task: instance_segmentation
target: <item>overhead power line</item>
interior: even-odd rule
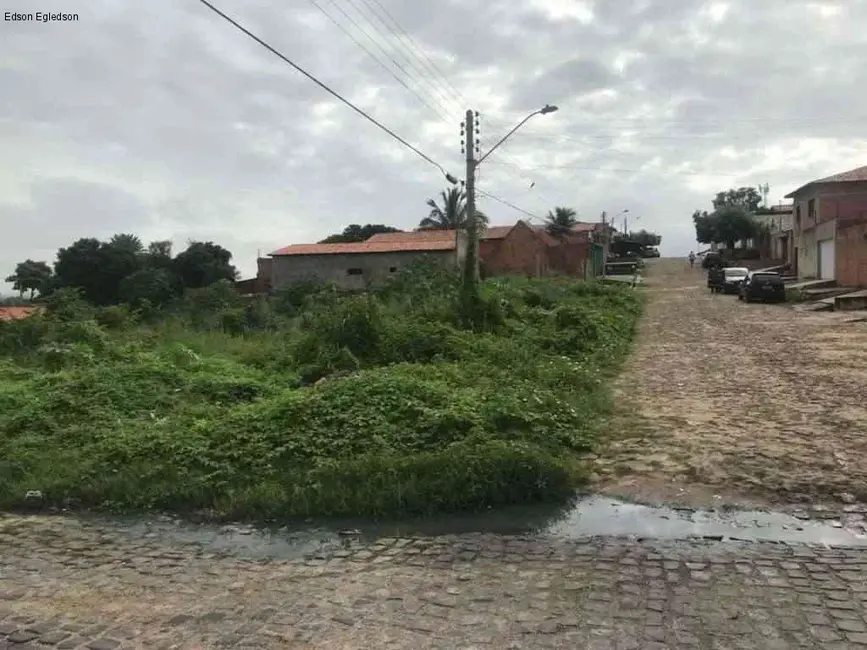
[[[507,206],[530,217],[545,221],[541,217],[518,206],[512,203],[478,188],[476,188],[476,192],[491,199]]]
[[[529,167],[522,167],[522,169],[530,169],[535,170],[548,169],[581,170],[599,172],[634,173],[664,171],[657,169],[623,168],[606,168],[578,166],[566,164],[567,165],[536,165]],[[674,174],[686,176],[705,176],[728,177],[736,177],[743,174],[737,173],[728,173],[694,172],[675,170]],[[495,161],[486,161],[486,164],[510,165],[512,163]]]
[[[382,32],[373,21],[368,18],[368,22],[378,34],[382,35],[385,41],[394,43],[408,65],[420,74],[421,78],[430,84],[431,96],[437,95],[447,103],[452,103],[460,111],[464,107],[448,93],[448,88],[444,93],[442,85],[436,77],[431,75],[430,71],[424,67],[422,59],[409,48],[395,29],[386,19],[391,15],[377,2],[377,6],[383,11],[378,10],[369,0],[360,0],[377,22],[388,30],[393,38],[389,39],[387,35]],[[345,0],[362,16],[367,17],[354,0]],[[399,29],[403,29],[392,18],[390,22],[394,23]]]
[[[446,170],[438,163],[415,147],[374,118],[325,84],[256,35],[241,25],[212,4],[207,0],[198,0],[219,16],[306,77],[327,92],[349,107],[358,114],[385,132],[426,161],[436,167],[446,176],[450,176]]]
[[[336,26],[348,36],[357,46],[363,50],[399,83],[415,96],[422,104],[442,119],[449,121],[441,112],[429,104],[416,90],[411,87],[369,49],[362,43],[346,28],[332,16],[315,0],[309,0],[314,6]],[[335,7],[363,34],[376,45],[379,45],[366,31],[333,0],[330,0],[331,4]],[[384,51],[381,45],[379,50]]]
[[[377,6],[395,28],[406,37],[406,40],[410,45],[419,55],[419,59],[426,63],[427,67],[431,72],[433,77],[447,93],[454,97],[458,106],[467,106],[471,105],[449,81],[439,68],[424,51],[417,42],[398,22],[388,10],[377,0],[369,0]],[[368,0],[362,0],[369,6]]]

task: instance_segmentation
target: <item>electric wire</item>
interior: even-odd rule
[[[449,176],[443,166],[428,156],[357,106],[304,69],[269,44],[216,7],[207,0],[198,0],[205,6],[256,42],[306,77],[327,92],[349,107],[354,111],[415,153],[420,157],[440,170],[444,175]]]

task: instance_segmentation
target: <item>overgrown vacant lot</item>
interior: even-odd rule
[[[688,501],[720,503],[712,497],[755,497],[783,503],[842,498],[843,493],[867,500],[867,323],[853,321],[854,313],[808,313],[777,305],[743,304],[733,296],[711,295],[705,287],[705,273],[679,260],[661,260],[650,265],[646,316],[641,321],[636,350],[618,383],[621,417],[612,428],[614,440],[598,463],[603,486],[610,491],[652,499],[665,496]]]
[[[102,508],[195,510],[233,517],[424,512],[566,497],[583,478],[576,460],[593,445],[609,401],[604,378],[628,347],[640,306],[634,291],[567,280],[495,280],[484,284],[482,326],[471,332],[456,325],[456,277],[422,268],[399,277],[386,291],[347,296],[326,288],[306,286],[244,306],[227,283],[193,293],[165,312],[134,315],[120,306],[95,310],[63,291],[55,296],[48,315],[1,325],[0,343],[0,507],[18,506],[28,490],[40,490],[51,504]]]

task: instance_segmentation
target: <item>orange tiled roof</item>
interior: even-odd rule
[[[437,241],[445,240],[454,241],[456,236],[456,230],[419,230],[407,232],[395,233],[382,233],[376,234],[367,239],[365,243],[406,242]],[[501,239],[505,238],[514,226],[491,226],[485,229],[481,234],[481,240]]]
[[[489,226],[481,235],[481,239],[485,240],[504,239],[511,231],[515,227],[512,225],[510,226]]]
[[[397,241],[373,242],[369,241],[354,243],[315,244],[301,244],[286,246],[270,254],[273,256],[306,255],[341,254],[385,253],[394,252],[414,252],[455,250],[455,240],[442,238],[426,241]]]
[[[419,230],[415,231],[390,233],[378,233],[373,235],[364,242],[366,243],[393,243],[416,242],[439,241],[454,241],[456,236],[456,230]]]
[[[9,321],[22,319],[42,310],[40,307],[0,306],[0,321]]]
[[[863,166],[848,171],[809,182],[791,193],[787,194],[785,198],[792,198],[797,194],[809,187],[814,185],[830,183],[863,182],[867,182],[867,166]]]
[[[270,256],[338,254],[383,253],[394,252],[415,252],[451,250],[455,248],[456,230],[415,230],[417,231],[394,233],[378,233],[363,242],[351,243],[317,244],[299,244],[287,246],[274,251]],[[505,238],[514,226],[491,226],[481,233],[481,240],[492,240]]]

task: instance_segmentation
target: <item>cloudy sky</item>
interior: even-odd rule
[[[561,110],[535,118],[479,167],[479,188],[540,217],[555,205],[573,206],[586,221],[629,209],[630,228],[646,227],[663,235],[663,255],[684,255],[695,246],[690,215],[695,208],[709,208],[713,193],[733,186],[769,183],[772,203],[807,180],[867,164],[867,30],[867,2],[643,0],[213,0],[218,7],[457,176],[464,177],[459,128],[466,108],[480,111],[483,152],[529,112],[551,102]],[[26,257],[53,261],[56,250],[78,238],[134,231],[144,240],[172,239],[179,249],[189,239],[212,240],[230,249],[244,276],[254,274],[256,253],[323,238],[350,223],[382,223],[410,229],[426,214],[425,200],[447,186],[441,173],[195,0],[41,0],[40,11],[78,12],[78,22],[1,22],[0,29],[0,278]],[[526,215],[482,195],[479,205],[497,223],[510,223]],[[34,11],[31,0],[0,0],[0,11]]]

